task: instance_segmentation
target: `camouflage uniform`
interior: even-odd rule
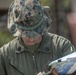
[[[47,32],[48,29],[51,23],[51,19],[50,18],[46,13],[44,7],[40,5],[39,0],[16,0],[11,4],[8,16],[8,27],[10,31],[14,36],[18,36],[18,37],[6,44],[2,47],[0,49],[0,75],[37,75],[37,73],[42,72],[46,69],[46,65],[50,62],[65,55],[69,54],[75,51],[74,47],[73,46],[70,41],[60,36],[53,34]],[[32,37],[32,38],[37,36],[39,34],[43,36],[43,38],[40,44],[40,45],[33,54],[26,48],[21,39],[21,35],[24,33],[24,31],[27,36],[28,37]]]

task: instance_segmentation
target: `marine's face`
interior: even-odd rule
[[[42,38],[42,35],[39,35],[33,38],[31,37],[26,37],[26,34],[25,37],[22,37],[23,42],[27,45],[34,45],[40,42],[41,42]]]

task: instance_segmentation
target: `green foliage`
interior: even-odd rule
[[[49,0],[41,0],[41,4],[45,6],[50,6],[51,1]]]
[[[14,38],[10,33],[6,32],[0,32],[0,47],[4,44],[8,42]]]

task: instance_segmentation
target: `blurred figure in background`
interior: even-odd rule
[[[76,0],[69,0],[69,5],[67,11],[68,11],[67,14],[67,20],[69,24],[71,32],[72,41],[75,47],[76,47]]]

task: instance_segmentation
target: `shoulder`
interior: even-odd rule
[[[51,45],[53,50],[55,54],[60,54],[56,56],[63,56],[71,53],[76,51],[75,47],[73,45],[69,39],[68,41],[68,39],[63,37],[56,34],[48,33],[48,35],[50,38]]]
[[[60,36],[56,34],[48,33],[48,37],[49,36],[51,41],[50,41],[54,47],[57,47],[57,49],[61,49],[65,47],[68,47],[72,45],[71,41],[66,38],[62,36]]]
[[[0,49],[0,55],[5,56],[3,57],[8,57],[10,55],[14,52],[17,45],[18,39],[19,38],[16,38],[6,44],[3,45]]]
[[[48,33],[48,35],[51,39],[53,41],[56,43],[59,42],[70,42],[68,39],[62,36],[56,34]]]
[[[17,44],[18,38],[16,38],[12,40],[11,41],[3,45],[0,49],[2,49],[6,48],[6,49],[10,47],[11,48]]]

